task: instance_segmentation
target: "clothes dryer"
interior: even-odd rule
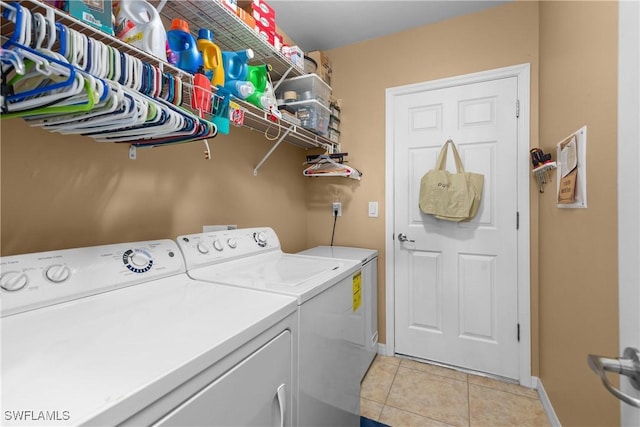
[[[336,246],[319,246],[299,252],[299,254],[340,259],[348,259],[357,260],[362,262],[362,296],[363,314],[364,318],[363,323],[363,338],[365,350],[363,353],[363,359],[360,368],[361,381],[363,379],[378,350],[377,305],[377,266],[378,254],[377,250],[372,249]]]
[[[181,236],[177,240],[185,258],[188,274],[196,280],[213,282],[295,297],[298,304],[298,382],[297,425],[306,427],[321,426],[359,426],[360,379],[359,372],[363,349],[359,332],[362,327],[358,320],[363,316],[353,314],[362,310],[360,290],[361,262],[354,260],[341,260],[286,253],[282,251],[278,237],[273,229],[265,227],[211,232]]]

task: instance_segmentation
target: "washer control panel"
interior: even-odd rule
[[[177,242],[183,254],[188,270],[234,259],[280,249],[280,243],[278,237],[273,229],[266,227],[251,228],[210,232],[178,236]]]
[[[0,297],[2,304],[2,317],[119,288],[138,284],[185,272],[184,260],[175,242],[170,240],[127,243],[0,257]]]

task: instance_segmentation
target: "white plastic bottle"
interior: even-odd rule
[[[167,40],[165,30],[158,12],[151,4],[144,0],[120,0],[115,10],[115,33],[118,38],[146,52],[150,53],[166,62],[166,46]]]

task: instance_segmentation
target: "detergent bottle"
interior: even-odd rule
[[[214,40],[213,33],[207,29],[200,29],[198,35],[197,43],[198,49],[201,53],[202,57],[202,62],[205,73],[213,85],[213,79],[216,74],[223,74],[224,70],[222,60],[222,50],[212,41]]]
[[[167,33],[167,38],[170,50],[176,55],[177,61],[175,65],[179,68],[192,74],[196,73],[202,63],[202,56],[198,50],[197,42],[194,36],[190,33],[188,23],[182,19],[176,18],[172,20],[171,28]]]
[[[152,54],[164,61],[167,60],[165,47],[167,39],[165,31],[159,14],[155,8],[145,0],[120,0],[115,11],[115,35],[120,39],[144,51]]]
[[[268,74],[272,68],[270,65],[266,64],[267,65],[247,66],[247,81],[251,83],[255,87],[255,91],[250,96],[246,98],[247,101],[256,106],[263,109],[268,110],[271,105],[276,103],[273,96],[271,96],[268,90],[270,87]]]
[[[222,51],[222,58],[224,73],[224,81],[222,86],[233,95],[241,99],[245,99],[256,91],[251,82],[247,81],[248,69],[248,62],[253,56],[253,49],[247,49],[233,52],[227,51]],[[219,80],[214,76],[214,80],[219,84]]]
[[[245,49],[247,50],[235,51],[222,51],[222,60],[224,71],[224,80],[221,85],[225,85],[228,80],[246,80],[248,68],[248,61],[254,57],[253,49]]]

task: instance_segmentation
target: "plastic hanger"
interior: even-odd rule
[[[0,59],[3,64],[10,65],[15,69],[16,73],[24,75],[26,71],[25,65],[23,61],[23,58],[14,51],[0,48]]]
[[[358,180],[361,180],[362,173],[356,169],[341,162],[337,162],[329,155],[321,155],[312,161],[304,163],[306,164],[313,163],[303,171],[303,176],[336,176],[347,177]]]

